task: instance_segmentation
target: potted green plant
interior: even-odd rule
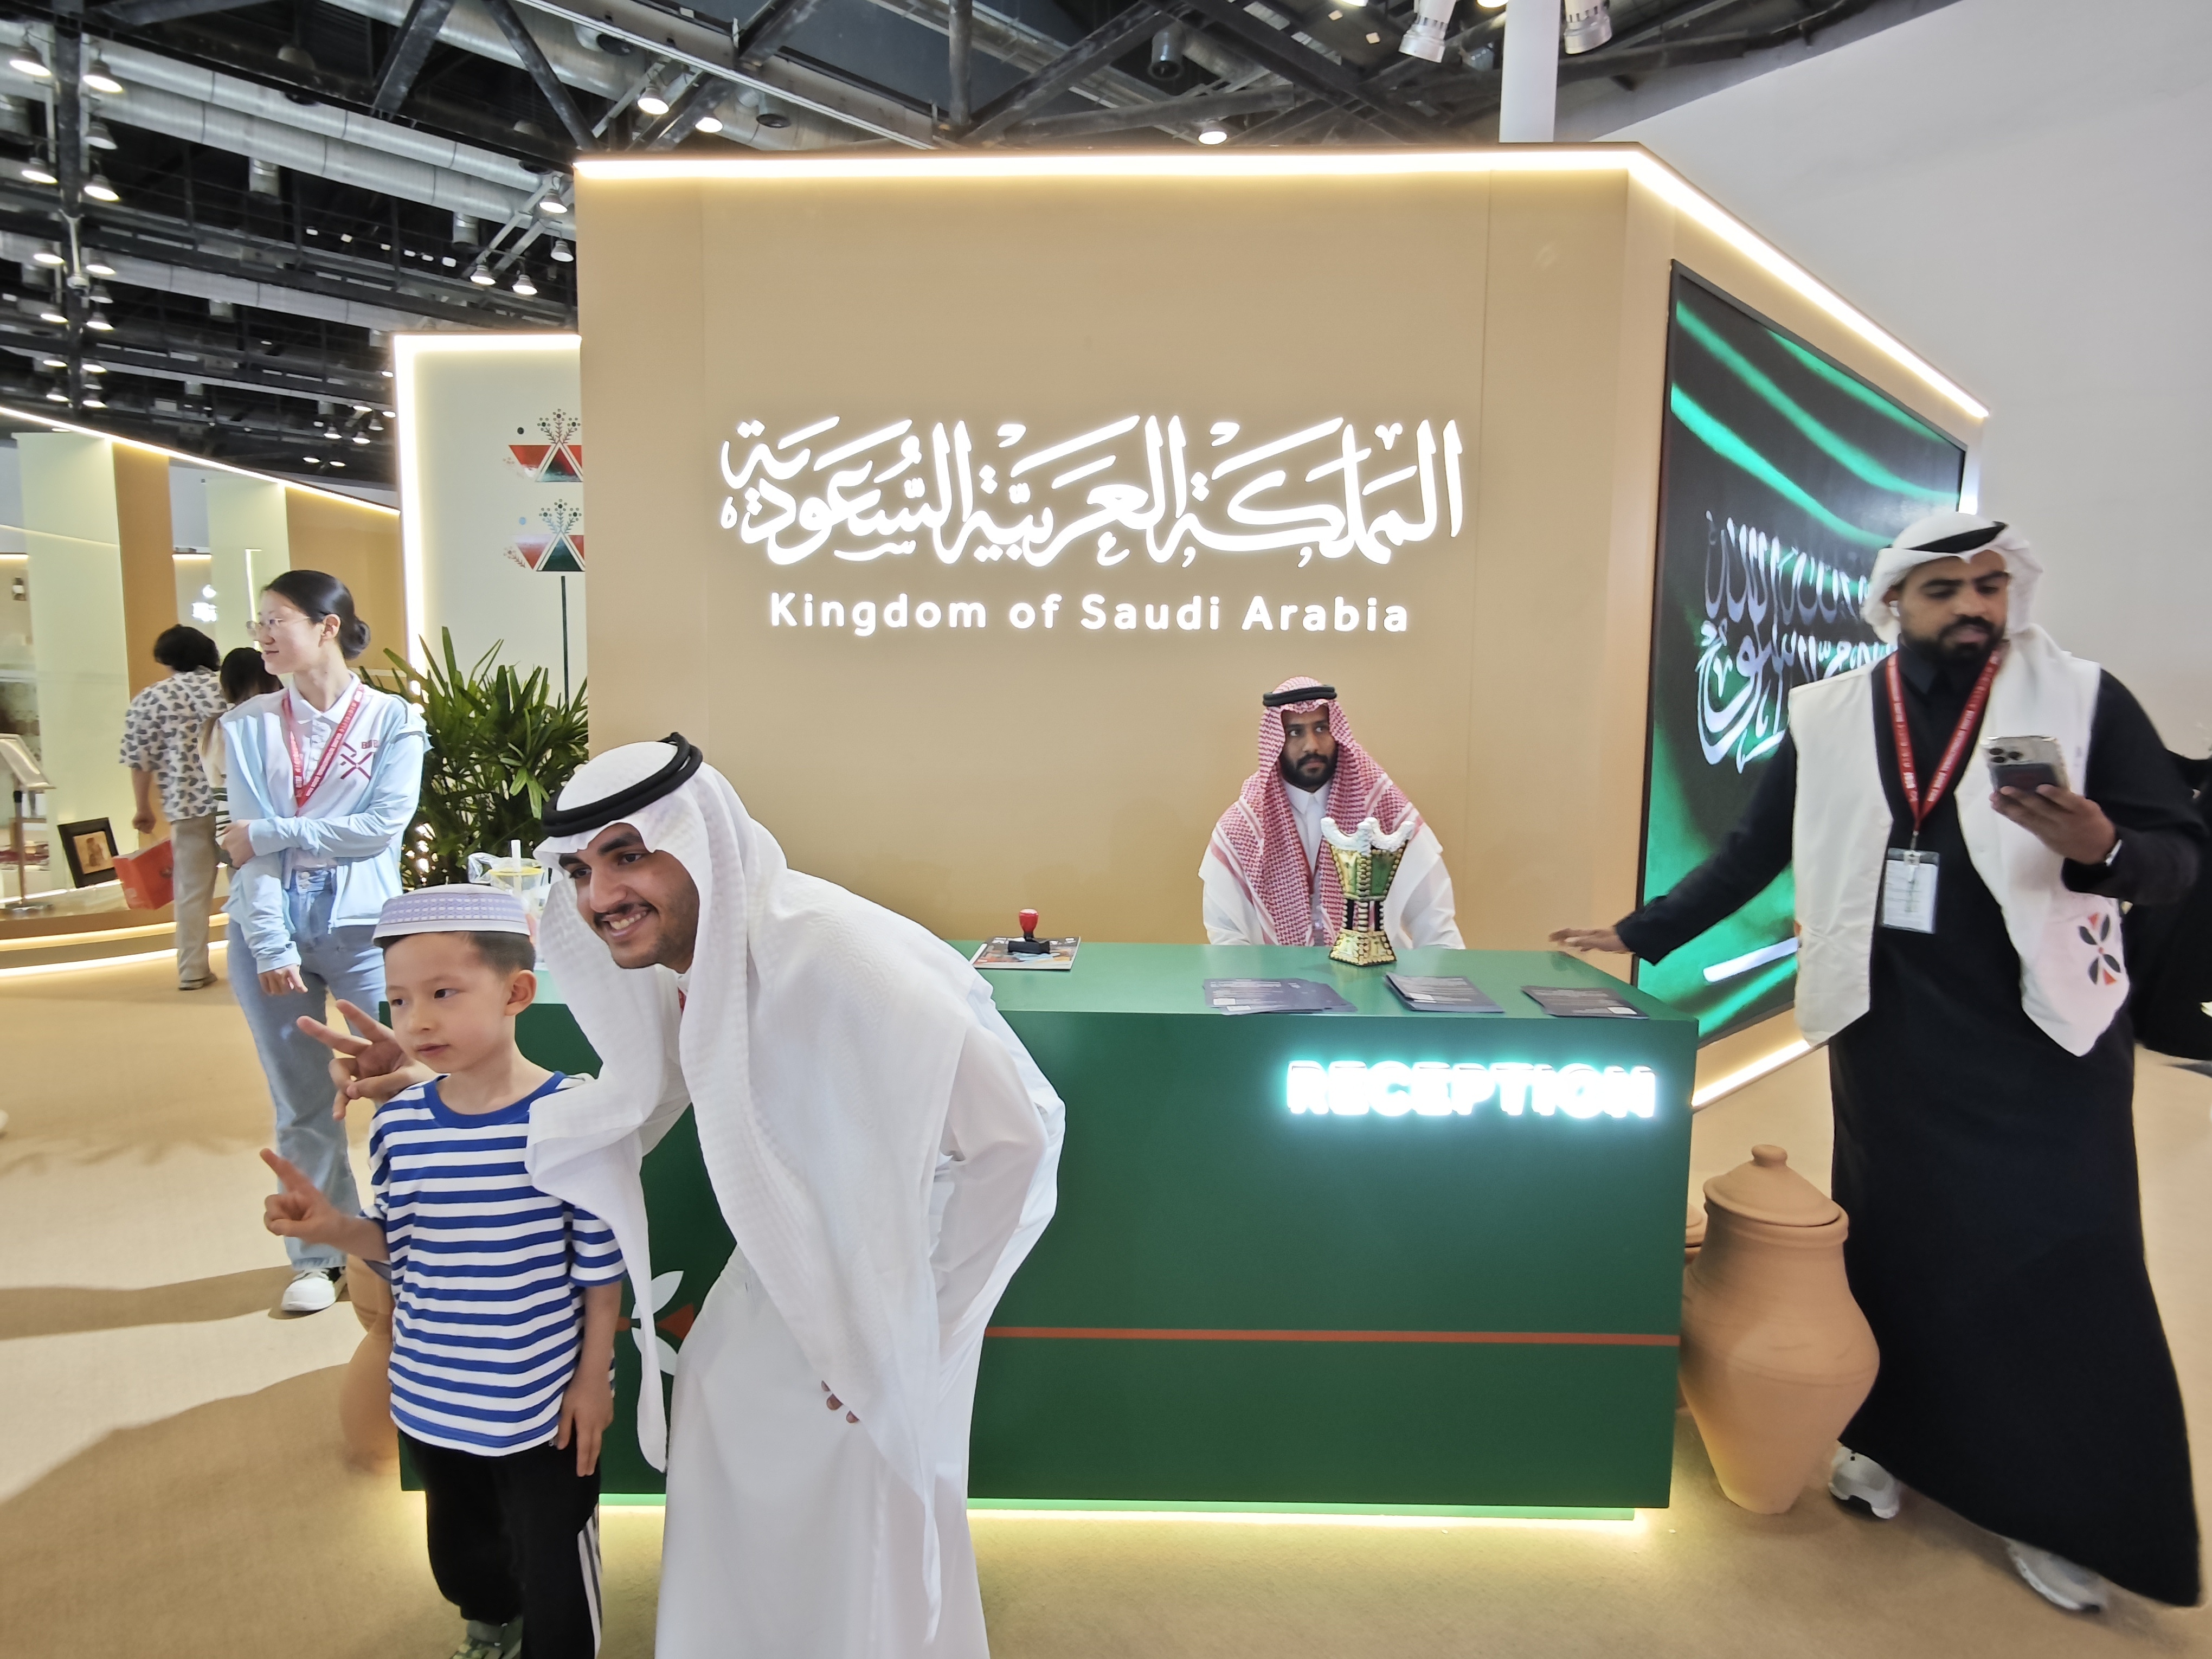
[[[587,757],[586,683],[568,697],[552,693],[548,670],[540,667],[524,677],[513,665],[495,662],[504,641],[497,641],[471,667],[459,665],[449,629],[441,629],[441,650],[434,654],[423,641],[427,665],[418,668],[394,652],[386,652],[395,672],[374,684],[416,704],[430,737],[417,821],[409,832],[403,856],[403,878],[410,888],[465,880],[469,854],[479,851],[505,852],[517,840],[527,854],[544,837],[540,819],[544,804]]]

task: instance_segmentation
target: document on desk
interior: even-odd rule
[[[1327,984],[1298,978],[1242,978],[1206,980],[1205,990],[1208,1004],[1226,1015],[1267,1012],[1354,1012],[1354,1006]]]
[[[1503,1013],[1502,1006],[1463,976],[1424,976],[1392,973],[1385,976],[1391,988],[1407,1006],[1418,1012],[1455,1012],[1486,1014]]]
[[[1646,1018],[1644,1014],[1622,1000],[1618,994],[1601,988],[1577,987],[1522,987],[1523,993],[1551,1015],[1562,1018]]]

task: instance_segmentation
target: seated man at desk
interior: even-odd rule
[[[1259,769],[1250,776],[1213,831],[1200,871],[1204,921],[1212,944],[1331,945],[1344,918],[1344,900],[1334,860],[1324,854],[1321,822],[1326,816],[1349,835],[1366,818],[1375,817],[1386,835],[1410,824],[1413,831],[1383,907],[1384,930],[1395,947],[1463,947],[1455,923],[1452,889],[1437,838],[1390,779],[1353,738],[1334,687],[1298,676],[1263,696],[1258,741]]]

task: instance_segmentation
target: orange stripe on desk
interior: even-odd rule
[[[1371,1343],[1679,1346],[1679,1336],[1669,1334],[1411,1331],[1352,1331],[1018,1327],[988,1327],[988,1337],[1020,1339],[1162,1341]]]

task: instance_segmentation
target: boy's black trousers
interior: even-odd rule
[[[425,1487],[428,1557],[438,1588],[467,1620],[497,1626],[524,1617],[524,1659],[593,1659],[599,1650],[602,1621],[598,1506],[600,1477],[577,1475],[575,1449],[545,1444],[504,1455],[481,1455],[431,1445],[403,1433],[410,1459]]]

